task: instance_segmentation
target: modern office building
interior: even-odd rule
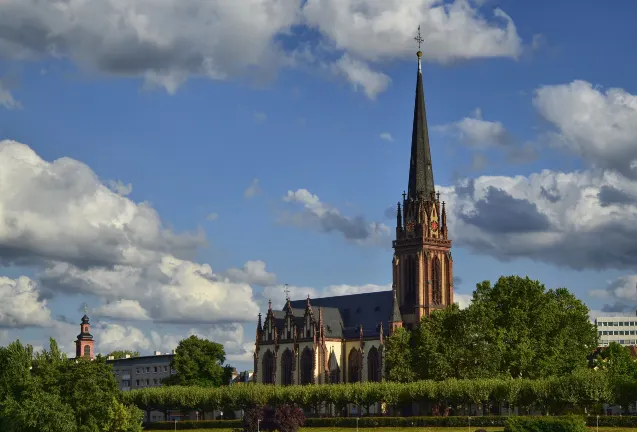
[[[112,356],[107,359],[107,363],[111,364],[120,389],[123,391],[128,391],[132,389],[160,386],[162,380],[176,372],[169,367],[175,354],[156,352],[151,356],[127,357],[115,360]]]
[[[614,317],[599,317],[594,320],[597,327],[599,340],[597,344],[601,347],[606,347],[613,341],[625,346],[632,346],[637,345],[637,316],[626,316],[622,317],[616,316]]]

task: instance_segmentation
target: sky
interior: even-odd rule
[[[243,370],[251,369],[257,313],[266,311],[269,298],[278,309],[284,305],[286,283],[293,299],[390,289],[395,207],[407,185],[418,46],[413,39],[421,25],[424,83],[435,181],[449,212],[457,302],[466,307],[476,283],[514,274],[540,280],[548,288],[567,287],[588,305],[592,316],[635,313],[637,298],[637,120],[636,2],[619,1],[611,7],[599,2],[484,0],[58,0],[3,0],[0,9],[0,346],[17,339],[41,349],[51,336],[72,356],[81,315],[88,310],[98,353],[127,348],[146,354],[172,351],[181,339],[193,333],[224,344],[228,362]]]

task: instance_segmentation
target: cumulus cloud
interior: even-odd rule
[[[125,320],[149,320],[150,317],[147,311],[140,305],[139,301],[133,300],[124,299],[116,301],[109,301],[105,304],[93,310],[91,314],[103,317]]]
[[[351,57],[350,63],[336,62],[335,67],[341,69],[346,77],[364,88],[368,96],[382,89],[377,80],[381,74],[358,62],[413,56],[413,31],[422,24],[425,41],[423,49],[425,59],[443,62],[476,58],[505,57],[517,58],[522,45],[513,21],[500,9],[484,15],[479,3],[466,0],[443,2],[435,0],[404,0],[399,2],[378,0],[260,0],[184,2],[180,0],[139,0],[74,1],[4,0],[0,17],[0,56],[13,60],[24,60],[48,58],[67,59],[83,68],[117,76],[142,77],[148,86],[158,86],[173,94],[191,76],[201,76],[216,80],[230,79],[250,73],[260,76],[270,75],[280,67],[307,64],[308,59],[327,64],[335,54]],[[292,35],[302,25],[318,30],[321,39],[313,44],[284,44],[279,41]]]
[[[372,70],[367,63],[354,59],[346,54],[333,64],[333,71],[337,74],[345,76],[355,90],[362,89],[366,96],[370,99],[375,99],[378,94],[386,90],[391,82],[391,78],[383,73]]]
[[[634,197],[637,183],[614,172],[592,170],[568,173],[545,170],[527,177],[483,176],[460,183],[456,186],[439,188],[452,213],[448,220],[452,237],[457,245],[468,247],[477,253],[485,253],[503,260],[508,260],[523,257],[576,269],[633,268],[637,261],[637,251],[633,240],[637,234],[637,204],[623,199],[621,203],[604,200],[604,188],[612,188],[621,192],[623,196]]]
[[[127,350],[143,352],[148,352],[152,347],[151,343],[143,331],[133,326],[130,326],[109,323],[101,325],[98,331],[94,331],[96,338],[96,347],[99,352],[103,354],[107,354],[113,351],[120,350]],[[99,337],[96,336],[99,332]]]
[[[622,89],[614,88],[603,90],[585,81],[577,80],[567,84],[544,86],[536,90],[533,102],[539,113],[555,129],[547,137],[553,145],[563,148],[580,156],[595,167],[616,170],[631,178],[637,178],[637,96],[631,94]]]
[[[177,234],[165,228],[156,212],[148,205],[135,203],[101,183],[90,168],[75,160],[63,158],[50,163],[43,160],[27,146],[13,141],[1,141],[0,146],[0,263],[36,264],[42,270],[38,276],[46,295],[83,293],[95,295],[108,303],[97,310],[104,316],[123,319],[146,318],[166,322],[225,322],[249,319],[257,314],[258,309],[253,299],[252,289],[247,283],[235,283],[217,276],[208,264],[199,264],[188,259],[204,242],[203,235]]]
[[[248,284],[260,285],[264,286],[274,284],[276,280],[276,274],[266,271],[266,264],[260,260],[255,261],[249,261],[244,264],[243,268],[239,269],[235,268],[228,269],[225,273],[231,280]]]
[[[204,242],[203,234],[176,234],[165,228],[155,210],[147,204],[138,204],[116,193],[101,183],[93,171],[83,163],[69,158],[62,158],[50,163],[43,160],[28,146],[17,142],[4,140],[0,142],[0,262],[28,263],[45,260],[68,262],[80,267],[125,264],[142,266],[154,261],[164,253],[170,253],[179,256],[191,256]]]
[[[244,192],[244,197],[247,199],[253,198],[261,192],[260,184],[260,180],[258,178],[254,178]]]
[[[281,217],[281,222],[294,224],[300,226],[314,228],[327,233],[336,232],[342,235],[345,239],[360,244],[369,244],[385,246],[390,246],[390,228],[381,222],[368,222],[362,216],[354,217],[348,217],[341,214],[339,210],[321,202],[318,196],[311,193],[305,189],[299,189],[295,191],[288,191],[287,195],[282,198],[284,202],[300,204],[304,207],[301,212],[286,214]]]
[[[12,279],[0,276],[0,297],[2,300],[0,303],[0,327],[9,327],[13,328],[37,326],[47,326],[51,324],[51,312],[47,305],[46,300],[40,298],[40,293],[36,282],[27,277],[23,276],[16,279]]]
[[[512,143],[512,139],[502,123],[498,121],[488,121],[483,119],[481,110],[479,108],[474,111],[472,116],[465,117],[459,121],[449,124],[435,127],[436,130],[452,133],[458,137],[463,142],[470,146],[481,148],[487,148],[495,146],[505,146]]]
[[[258,313],[258,307],[254,301],[252,288],[247,283],[233,283],[214,274],[210,266],[182,260],[166,255],[159,261],[143,267],[117,266],[110,268],[98,268],[82,269],[66,263],[59,263],[43,272],[40,277],[45,284],[56,291],[77,292],[94,294],[107,299],[124,298],[137,301],[153,320],[160,322],[179,323],[189,323],[249,321]]]
[[[637,275],[632,274],[623,276],[609,282],[607,286],[602,289],[592,290],[588,293],[593,297],[598,297],[603,303],[603,307],[599,312],[605,316],[614,315],[625,315],[627,314],[634,315],[637,304]]]

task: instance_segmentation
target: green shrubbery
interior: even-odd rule
[[[505,424],[505,432],[588,432],[585,421],[582,417],[574,416],[555,417],[543,416],[537,416],[535,417],[512,417],[508,418]]]
[[[257,406],[291,404],[306,408],[318,409],[326,405],[334,405],[339,413],[350,403],[365,408],[381,401],[389,407],[402,407],[416,402],[441,407],[452,407],[450,415],[455,415],[453,408],[459,406],[507,403],[518,408],[521,414],[528,413],[532,406],[546,413],[560,413],[570,411],[573,406],[592,412],[604,403],[621,405],[626,407],[629,401],[633,401],[637,388],[637,380],[616,382],[605,372],[585,369],[563,377],[532,380],[528,379],[492,379],[429,381],[422,381],[411,383],[395,383],[391,382],[298,386],[277,386],[254,384],[237,385],[218,388],[180,387],[159,387],[134,390],[123,394],[125,401],[147,411],[154,410],[164,411],[170,409],[187,410],[198,409],[208,412],[218,409],[226,411],[247,409]]]

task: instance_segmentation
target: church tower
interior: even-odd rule
[[[77,337],[75,342],[76,346],[76,358],[86,357],[92,360],[94,357],[94,341],[93,337],[90,332],[90,327],[89,318],[85,312],[80,325],[80,333]]]
[[[397,211],[396,239],[393,243],[394,252],[393,263],[393,282],[396,289],[396,295],[404,326],[408,329],[414,328],[424,316],[428,316],[434,310],[443,308],[453,303],[453,278],[451,248],[451,241],[447,235],[447,224],[445,203],[439,201],[439,194],[435,191],[423,89],[421,59],[423,52],[417,51],[418,65],[408,185],[407,193],[403,192],[402,203],[398,202]],[[417,40],[421,41],[419,33]]]

